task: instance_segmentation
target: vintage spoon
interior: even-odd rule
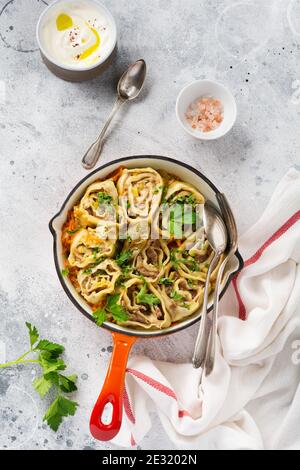
[[[214,368],[217,334],[218,307],[219,303],[219,292],[221,287],[224,270],[228,262],[238,248],[238,234],[234,216],[224,194],[220,192],[217,197],[221,210],[228,232],[228,245],[226,255],[222,262],[218,272],[214,294],[212,322],[206,354],[204,368],[206,377],[210,375]]]
[[[119,109],[126,102],[135,99],[139,94],[143,87],[146,75],[146,65],[145,60],[141,59],[132,64],[131,64],[121,77],[117,86],[117,99],[109,116],[98,138],[90,147],[82,159],[82,164],[85,169],[90,169],[94,167],[100,156],[103,144],[105,134],[112,120]]]
[[[192,362],[194,368],[199,368],[205,360],[207,346],[209,333],[207,319],[207,310],[209,291],[209,284],[211,275],[218,263],[222,254],[225,250],[227,245],[227,229],[219,213],[211,203],[207,201],[204,206],[203,219],[204,227],[206,236],[214,252],[214,256],[209,266],[204,291],[204,295],[202,313],[198,335],[196,340]]]

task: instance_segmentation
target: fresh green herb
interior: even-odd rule
[[[189,257],[188,259],[183,260],[184,264],[188,266],[187,267],[193,272],[196,272],[200,270],[199,265],[199,264],[193,257]]]
[[[26,323],[29,333],[30,349],[17,359],[0,365],[0,369],[21,364],[38,364],[42,369],[42,375],[34,380],[33,386],[40,396],[45,397],[53,388],[57,392],[54,400],[49,407],[44,416],[43,421],[46,421],[52,430],[56,432],[62,422],[64,417],[72,416],[75,414],[78,404],[63,395],[63,393],[70,393],[77,390],[76,383],[77,375],[65,376],[60,373],[66,369],[66,364],[60,357],[64,350],[63,346],[48,340],[39,340],[39,334],[36,327],[27,322]],[[38,354],[37,358],[26,358],[30,355],[35,353]]]
[[[128,210],[131,206],[130,202],[128,200],[127,202],[127,208]]]
[[[94,247],[92,251],[94,260],[97,260],[97,255],[99,251],[99,247]]]
[[[132,265],[128,265],[123,267],[122,268],[122,272],[126,278],[127,276],[128,278],[128,276],[131,272],[133,270],[133,266]]]
[[[80,229],[78,228],[79,229],[71,230],[67,230],[67,233],[71,235],[72,235],[78,232]]]
[[[186,204],[193,205],[197,202],[196,201],[195,197],[191,194],[191,195],[180,196],[176,198],[175,198],[174,202],[178,204]]]
[[[61,270],[61,274],[65,277],[67,277],[69,274],[69,270],[70,269],[66,268]]]
[[[183,296],[179,294],[175,291],[173,291],[170,296],[174,301],[181,301],[185,298]]]
[[[110,314],[114,320],[118,322],[124,322],[128,320],[128,315],[125,309],[118,303],[120,298],[120,294],[116,294],[108,296],[106,304],[103,308],[97,310],[92,314],[97,324],[97,325],[101,326],[108,318]]]
[[[173,281],[170,279],[166,277],[162,277],[164,278],[160,278],[159,283],[161,285],[169,286],[173,284]]]
[[[61,355],[64,351],[64,347],[56,343],[51,342],[47,340],[40,340],[36,347],[37,350],[43,351],[49,353],[51,358],[55,358],[55,359]]]
[[[119,322],[123,322],[128,320],[128,315],[125,309],[118,303],[120,298],[120,294],[115,294],[108,297],[106,308],[108,311],[112,316],[115,321]]]
[[[180,264],[180,259],[178,259],[176,255],[178,252],[178,250],[176,249],[172,249],[170,253],[170,261],[175,269],[178,269]]]
[[[96,267],[103,262],[104,258],[105,257],[100,257],[102,258],[98,258],[97,261],[94,262],[91,266],[92,268]]]
[[[188,279],[187,282],[189,287],[192,288],[194,287],[194,283],[192,279]]]
[[[103,192],[98,192],[98,202],[99,206],[103,204],[107,204],[111,202],[112,198],[111,196]]]
[[[62,395],[58,395],[57,397],[50,406],[46,412],[45,417],[44,415],[43,421],[47,421],[48,425],[50,426],[52,430],[57,431],[59,427],[62,422],[64,417],[73,416],[75,414],[78,404],[73,401],[68,399]]]
[[[85,274],[89,274],[92,273],[92,269],[90,268],[86,269],[82,272]]]
[[[145,283],[138,294],[137,293],[136,299],[137,303],[151,305],[149,306],[156,305],[157,305],[161,303],[160,299],[155,295],[151,293],[152,294],[147,293],[147,286]]]
[[[132,252],[133,251],[129,250],[127,251],[126,251],[117,255],[116,260],[117,263],[121,268],[125,266],[131,258],[132,256]]]
[[[34,344],[38,341],[39,337],[39,334],[37,328],[29,323],[30,322],[27,322],[25,323],[29,333],[30,346],[32,350]]]
[[[107,318],[107,314],[105,310],[105,309],[101,308],[103,309],[97,309],[97,310],[93,312],[93,316],[97,325],[100,326],[105,322]]]
[[[125,283],[127,279],[128,281],[128,276],[126,275],[121,275],[117,280],[115,284],[115,286],[124,287],[124,283]]]

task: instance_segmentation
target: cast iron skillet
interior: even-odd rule
[[[139,156],[125,157],[106,164],[96,169],[80,181],[68,195],[60,210],[48,224],[54,240],[53,251],[56,270],[63,288],[70,299],[80,312],[93,321],[91,308],[77,292],[69,279],[62,276],[61,272],[64,267],[64,259],[61,238],[61,232],[69,210],[78,202],[87,187],[96,180],[105,178],[120,166],[128,168],[149,167],[159,170],[164,170],[179,177],[184,181],[192,184],[208,199],[218,207],[216,196],[219,192],[215,185],[204,175],[199,171],[183,162],[172,159],[168,157],[143,155]],[[190,326],[197,322],[201,316],[201,309],[186,319],[163,330],[146,331],[126,327],[122,327],[110,322],[104,322],[103,327],[111,331],[114,343],[114,347],[106,378],[101,392],[93,410],[90,421],[90,431],[94,438],[105,441],[110,440],[117,435],[120,429],[122,420],[123,396],[127,360],[131,347],[138,338],[160,337],[177,332]],[[223,296],[232,279],[243,268],[243,261],[238,251],[228,265],[224,274],[224,280],[220,296]],[[109,403],[112,408],[111,419],[109,423],[103,418],[103,411]],[[209,306],[209,312],[212,308],[212,297]]]

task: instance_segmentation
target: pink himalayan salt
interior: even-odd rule
[[[223,120],[224,114],[223,106],[220,100],[218,100],[212,97],[201,97],[191,103],[186,113],[186,118],[191,127],[195,129],[199,130],[203,132],[209,132],[216,129],[220,125]]]

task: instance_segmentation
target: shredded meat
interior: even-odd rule
[[[158,256],[156,250],[152,247],[150,246],[146,251],[147,256],[152,265],[156,265],[158,262]]]

